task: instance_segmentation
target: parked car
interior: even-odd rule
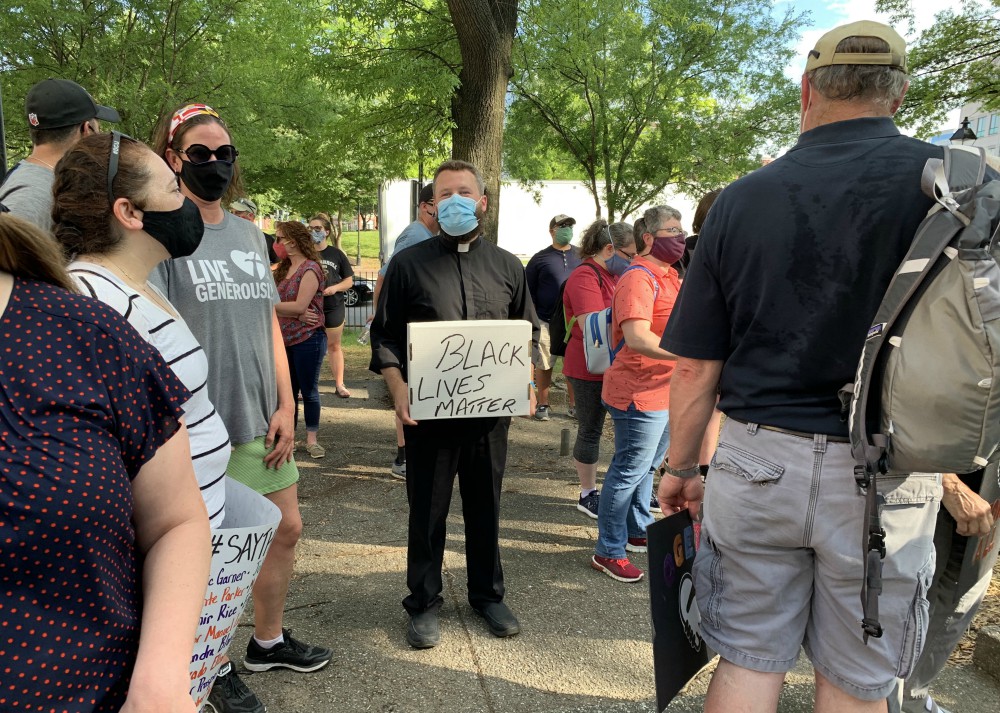
[[[367,279],[355,276],[353,286],[345,292],[345,302],[348,307],[352,307],[371,300],[373,296],[374,286],[374,282]]]

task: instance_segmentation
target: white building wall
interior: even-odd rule
[[[504,183],[501,190],[498,245],[522,258],[527,258],[551,243],[548,227],[551,218],[560,213],[576,218],[577,244],[579,235],[595,218],[596,207],[593,198],[584,183],[579,181],[545,181],[528,190],[517,183]],[[410,223],[410,181],[393,181],[384,183],[380,190],[380,209],[379,222],[383,255],[391,254],[396,237]],[[680,211],[683,217],[682,223],[688,231],[696,203],[687,197],[672,191],[668,188],[665,192],[666,203]],[[643,207],[625,219],[630,223],[642,214]]]

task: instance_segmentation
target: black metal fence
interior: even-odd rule
[[[345,294],[345,301],[347,306],[346,327],[363,327],[370,317],[374,310],[374,293],[378,271],[356,270],[354,277],[354,287]]]

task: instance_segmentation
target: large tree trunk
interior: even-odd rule
[[[457,34],[462,58],[462,68],[459,76],[460,86],[452,100],[452,117],[455,123],[452,135],[452,157],[475,164],[485,179],[488,198],[488,210],[484,223],[484,235],[493,242],[497,242],[497,234],[506,90],[512,73],[511,54],[517,19],[517,0],[447,0]]]

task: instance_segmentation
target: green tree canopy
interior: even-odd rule
[[[1000,0],[964,0],[959,8],[946,9],[936,15],[934,24],[921,33],[908,49],[908,63],[911,76],[911,86],[898,116],[900,121],[926,135],[933,133],[939,128],[949,112],[968,102],[981,102],[988,111],[1000,107],[1000,44],[996,41],[1000,28]],[[891,13],[896,24],[907,24],[912,28],[915,19],[911,0],[878,0],[877,7],[880,11]]]
[[[552,168],[583,176],[594,197],[597,215],[601,213],[600,199],[606,202],[609,221],[626,216],[674,183],[689,191],[716,187],[759,165],[757,151],[768,142],[782,143],[795,135],[798,91],[781,73],[792,57],[791,46],[802,18],[789,14],[776,18],[770,2],[739,0],[721,5],[691,0],[626,0],[617,4],[591,0],[569,0],[564,3],[527,0],[515,49],[515,67],[505,156],[507,169],[514,178],[528,181],[551,177]]]

